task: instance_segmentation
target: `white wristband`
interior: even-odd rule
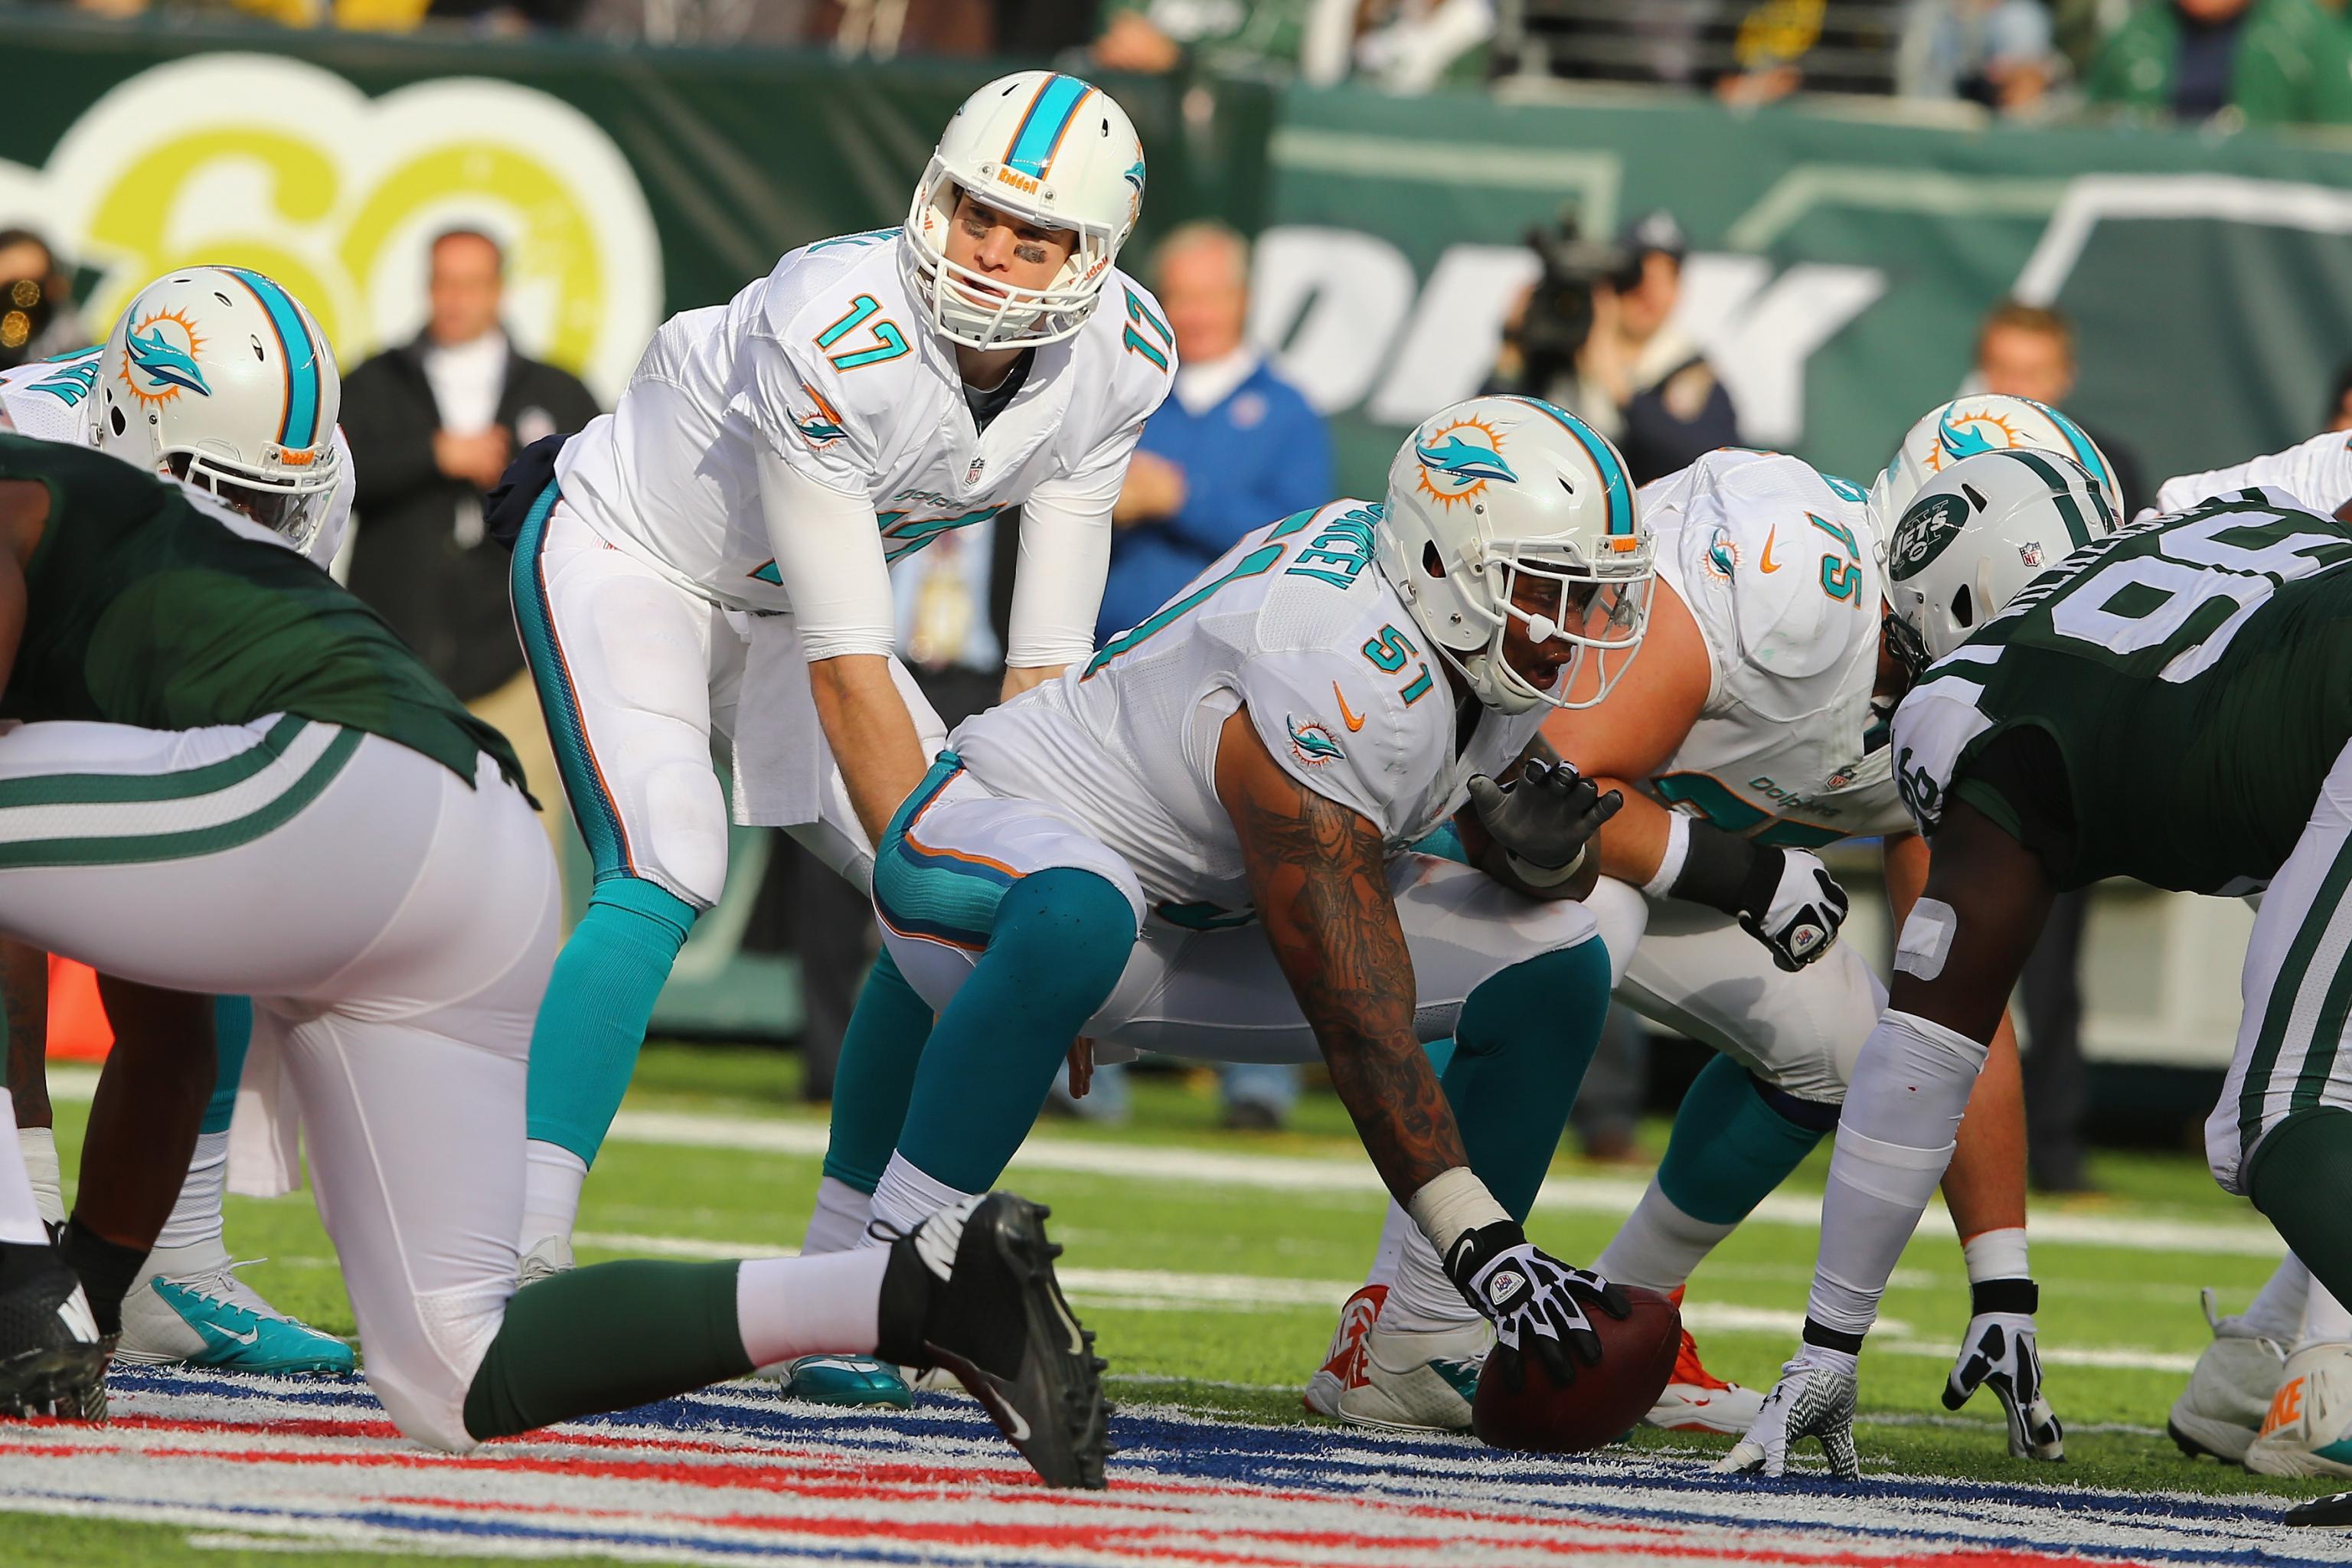
[[[1650,900],[1662,900],[1668,897],[1687,859],[1692,827],[1691,819],[1679,812],[1670,812],[1667,841],[1658,871],[1643,886],[1642,892]]]
[[[1469,1168],[1465,1166],[1448,1169],[1416,1191],[1406,1205],[1407,1211],[1444,1258],[1463,1234],[1511,1217]]]
[[[1512,873],[1530,888],[1547,889],[1559,885],[1575,877],[1583,866],[1591,847],[1588,841],[1570,862],[1559,868],[1540,867],[1526,860],[1508,849],[1505,850],[1506,864]]]

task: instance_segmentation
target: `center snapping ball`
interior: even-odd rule
[[[1558,1384],[1537,1356],[1522,1355],[1523,1386],[1513,1392],[1491,1354],[1480,1375],[1473,1409],[1473,1430],[1483,1442],[1500,1448],[1569,1453],[1584,1452],[1612,1442],[1633,1429],[1655,1403],[1674,1372],[1682,1329],[1677,1307],[1666,1295],[1643,1288],[1622,1286],[1633,1310],[1625,1320],[1612,1318],[1595,1307],[1590,1310],[1591,1322],[1602,1346],[1602,1358],[1597,1365],[1577,1365],[1572,1384]]]

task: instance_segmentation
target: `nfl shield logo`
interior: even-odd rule
[[[2022,564],[2030,569],[2038,569],[2042,566],[2044,559],[2042,544],[2037,542],[2020,544],[2018,548]]]
[[[967,469],[966,483],[968,487],[977,483],[985,468],[985,458],[975,457]],[[2038,564],[2038,560],[2033,563]]]

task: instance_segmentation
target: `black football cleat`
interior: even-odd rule
[[[1101,1489],[1110,1445],[1099,1374],[1106,1363],[1093,1353],[1094,1334],[1082,1330],[1059,1290],[1052,1261],[1062,1250],[1047,1242],[1043,1223],[1049,1210],[1007,1193],[969,1198],[931,1216],[911,1233],[894,1239],[880,1296],[878,1355],[905,1365],[943,1367],[961,1381],[1049,1487]]]
[[[112,1343],[100,1332],[78,1277],[49,1247],[0,1243],[0,1416],[48,1416],[90,1421],[104,1421],[107,1412],[104,1373]]]
[[[2352,1527],[2352,1492],[2342,1492],[2298,1504],[2286,1510],[2283,1520],[2288,1526],[2305,1527]]]

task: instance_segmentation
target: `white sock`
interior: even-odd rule
[[[2299,1338],[2294,1345],[2297,1352],[2315,1344],[2352,1344],[2352,1313],[2322,1284],[2315,1279],[2310,1281]]]
[[[940,1182],[908,1162],[902,1153],[895,1152],[871,1199],[873,1218],[900,1234],[909,1232],[933,1214],[971,1195]],[[861,1231],[859,1246],[875,1249],[885,1245],[884,1239]]]
[[[872,1196],[832,1176],[823,1177],[802,1248],[804,1257],[846,1251],[861,1245],[873,1215]]]
[[[1667,1292],[1682,1288],[1697,1266],[1737,1226],[1701,1221],[1679,1209],[1654,1178],[1633,1211],[1591,1268],[1603,1278],[1612,1281]]]
[[[2262,1288],[2240,1320],[2250,1330],[2282,1345],[2293,1342],[2302,1335],[2307,1297],[2312,1286],[2311,1275],[2300,1260],[2290,1252]]]
[[[226,1131],[199,1134],[192,1161],[173,1208],[159,1234],[155,1244],[158,1248],[180,1247],[219,1237],[223,1233],[223,1209],[226,1183],[229,1133]]]
[[[1477,1321],[1480,1315],[1454,1286],[1432,1242],[1408,1217],[1409,1233],[1402,1240],[1395,1273],[1377,1322],[1381,1331],[1433,1331],[1454,1329]]]
[[[52,1128],[21,1128],[17,1130],[19,1147],[43,1221],[50,1225],[62,1225],[68,1215],[62,1194],[61,1173]]]
[[[740,1330],[746,1355],[754,1366],[767,1366],[802,1355],[826,1353],[870,1355],[877,1344],[878,1294],[890,1255],[887,1248],[874,1247],[810,1258],[745,1260],[739,1268],[737,1300]]]
[[[534,1140],[526,1142],[526,1176],[522,1231],[518,1247],[526,1253],[540,1242],[551,1237],[571,1240],[588,1169],[586,1163],[571,1150],[551,1142]]]
[[[1411,1238],[1423,1238],[1418,1225],[1402,1206],[1392,1198],[1387,1208],[1374,1259],[1365,1281],[1368,1286],[1393,1286],[1398,1277],[1405,1247]]]
[[[20,1152],[19,1132],[16,1125],[12,1099],[5,1089],[0,1089],[0,1243],[48,1246],[48,1238]]]
[[[1999,1228],[1979,1233],[1962,1243],[1967,1275],[1971,1284],[1998,1279],[2021,1279],[2030,1278],[2027,1231],[2022,1226]]]

